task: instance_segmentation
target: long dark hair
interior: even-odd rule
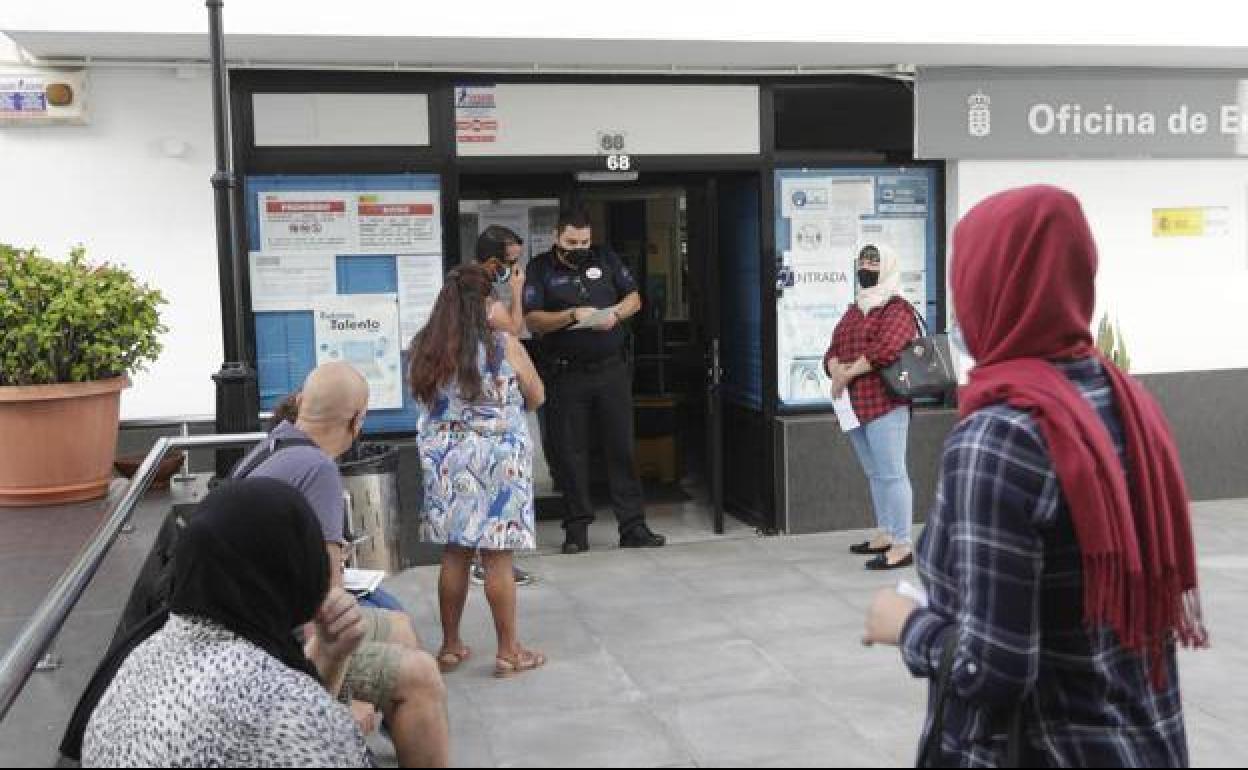
[[[491,369],[500,363],[501,351],[492,343],[493,335],[488,325],[487,300],[491,294],[496,274],[493,266],[466,265],[451,271],[433,309],[431,316],[425,327],[413,338],[409,353],[409,377],[413,398],[427,406],[432,406],[440,388],[457,379],[462,397],[469,401],[481,399],[483,388],[478,356],[482,346],[486,348]]]

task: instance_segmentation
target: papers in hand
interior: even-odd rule
[[[856,429],[860,427],[860,421],[854,411],[848,389],[843,392],[841,397],[834,400],[833,405],[838,421],[843,432],[848,432]]]
[[[913,601],[921,608],[926,609],[929,605],[929,598],[925,589],[915,585],[904,579],[898,582],[896,590],[898,595]]]
[[[344,571],[344,588],[352,594],[365,595],[373,592],[378,589],[386,576],[384,571],[353,569],[349,568]]]
[[[614,308],[604,308],[597,311],[584,320],[570,327],[571,330],[588,330],[595,329],[606,324],[609,320],[614,312]]]

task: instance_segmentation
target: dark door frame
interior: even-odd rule
[[[714,383],[715,347],[719,342],[723,309],[720,304],[718,249],[718,209],[717,182],[722,175],[756,175],[762,187],[768,174],[755,157],[748,162],[711,158],[666,158],[661,171],[641,170],[638,180],[600,183],[576,183],[575,171],[585,170],[585,159],[535,158],[508,158],[502,162],[461,164],[457,189],[466,189],[500,198],[566,198],[574,192],[597,188],[622,189],[684,188],[691,203],[698,198],[702,204],[703,241],[708,253],[700,276],[695,276],[705,300],[704,316],[700,321],[706,335],[705,361],[711,383],[708,394],[707,457],[707,483],[711,497],[713,530],[717,534],[725,533],[727,504],[724,483],[724,411],[721,389]],[[767,528],[774,525],[775,511],[737,509],[733,512],[745,521]],[[771,480],[775,473],[764,464],[765,479]],[[760,204],[759,218],[766,220],[766,208]],[[761,340],[764,350],[769,345],[765,338]]]

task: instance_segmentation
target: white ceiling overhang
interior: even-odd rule
[[[904,71],[912,67],[1134,67],[1248,69],[1248,47],[1217,46],[907,43],[879,43],[723,40],[495,38],[304,34],[231,34],[226,39],[227,56],[234,66],[249,67],[422,69],[468,71],[672,73],[811,73],[864,70]],[[14,29],[3,32],[39,64],[93,64],[157,62],[204,62],[208,56],[208,36],[194,33]]]

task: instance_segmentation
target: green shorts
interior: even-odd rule
[[[346,676],[346,685],[353,699],[370,703],[380,710],[384,709],[393,701],[405,648],[400,645],[389,642],[392,632],[389,620],[390,611],[370,608],[361,608],[367,628],[364,641],[350,660]]]

